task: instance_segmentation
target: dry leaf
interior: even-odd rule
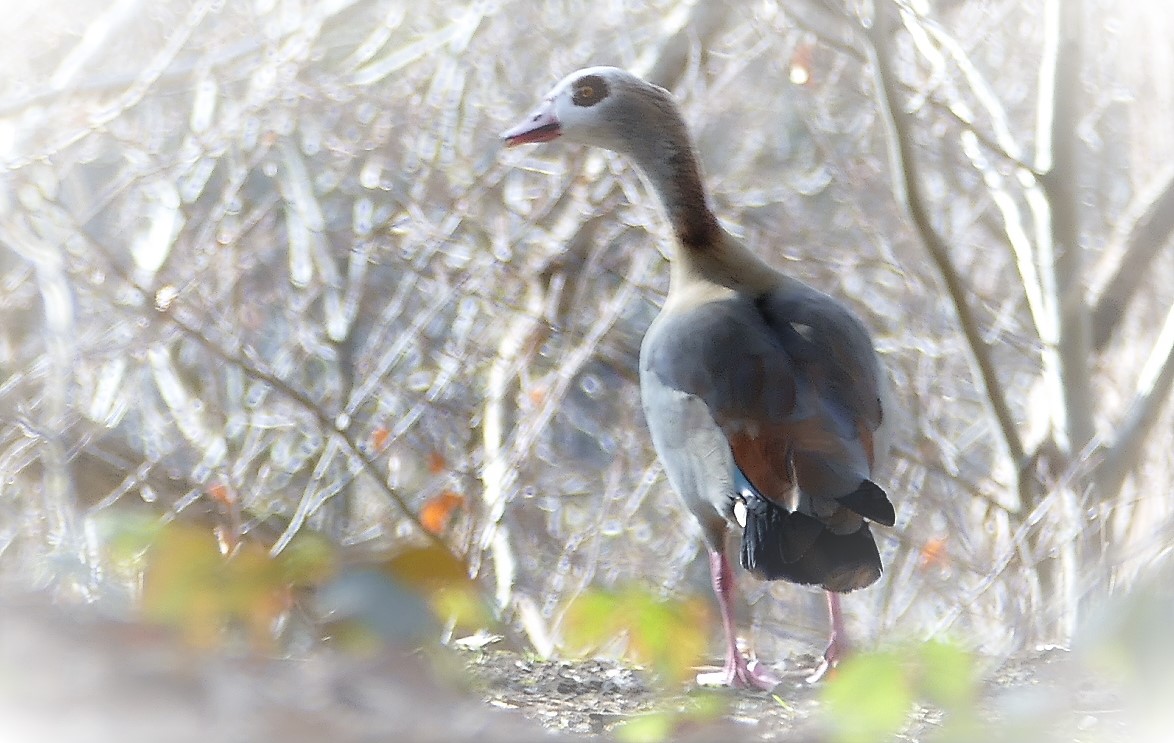
[[[443,473],[448,469],[448,465],[444,455],[436,451],[431,451],[428,456],[427,466],[430,473],[435,476]]]
[[[947,566],[949,561],[946,550],[946,539],[942,537],[940,538],[933,538],[926,542],[921,551],[919,566],[920,570],[924,571],[934,567],[943,568]]]
[[[386,448],[389,443],[390,432],[389,429],[383,426],[379,426],[372,431],[370,438],[370,443],[371,449],[375,452],[381,452]]]
[[[446,490],[427,501],[421,509],[419,516],[421,523],[426,530],[439,536],[444,532],[452,515],[453,511],[464,504],[464,497],[454,492]]]

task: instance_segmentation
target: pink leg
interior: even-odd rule
[[[713,588],[720,608],[726,643],[726,657],[723,671],[698,674],[696,683],[707,686],[728,686],[736,688],[754,688],[770,690],[780,681],[755,661],[748,664],[737,647],[732,601],[734,582],[731,567],[724,553],[720,551],[710,551],[710,565]]]
[[[841,609],[839,593],[828,591],[826,593],[831,629],[829,643],[821,662],[815,670],[806,680],[810,683],[818,682],[850,652],[850,643],[845,629]]]

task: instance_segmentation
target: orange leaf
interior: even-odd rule
[[[389,442],[390,430],[383,426],[375,428],[370,437],[370,445],[374,452],[381,452],[386,448]]]
[[[217,483],[208,487],[206,491],[207,495],[213,500],[224,507],[229,508],[234,505],[236,499],[235,494],[225,483]]]
[[[464,504],[464,497],[454,492],[446,490],[427,501],[421,509],[419,517],[422,525],[430,532],[437,535],[442,535],[454,510]]]
[[[919,569],[924,571],[932,567],[945,567],[949,561],[946,552],[946,540],[943,536],[942,538],[933,538],[926,542],[921,551]]]
[[[443,473],[448,469],[448,465],[444,455],[436,451],[429,452],[427,464],[429,472],[433,475],[437,475]]]

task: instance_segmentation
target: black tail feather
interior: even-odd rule
[[[818,585],[830,591],[847,592],[870,585],[881,576],[881,558],[866,522],[856,532],[840,535],[832,532],[818,520],[801,513],[792,513],[762,497],[746,497],[747,513],[739,560],[744,568],[767,580],[785,580],[799,584]]]
[[[883,489],[869,480],[863,480],[860,486],[851,494],[836,498],[838,502],[856,513],[877,523],[887,526],[893,526],[895,522],[895,510]]]
[[[759,496],[745,493],[746,517],[740,559],[742,566],[749,570],[760,572],[767,570],[766,566],[778,563],[792,563],[798,560],[815,542],[823,528],[818,521],[808,518],[801,518]]]
[[[783,521],[780,548],[784,562],[791,563],[799,561],[812,547],[824,531],[825,527],[820,521],[803,513],[791,512]],[[774,507],[786,513],[782,508]]]

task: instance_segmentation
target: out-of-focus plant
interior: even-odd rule
[[[615,738],[622,743],[660,743],[667,740],[673,740],[682,732],[692,727],[706,724],[718,718],[729,709],[730,700],[727,696],[711,692],[702,692],[691,695],[683,702],[667,705],[661,709],[626,720],[615,728],[614,733]]]
[[[707,601],[696,597],[666,599],[655,595],[646,588],[634,585],[615,591],[590,589],[570,604],[563,625],[563,650],[573,655],[589,654],[610,646],[622,648],[622,655],[631,661],[647,667],[659,674],[667,683],[674,684],[687,678],[704,657],[708,647],[710,624],[710,614]]]
[[[942,741],[967,741],[977,728],[977,709],[979,681],[972,653],[952,643],[932,641],[853,655],[837,667],[822,691],[824,723],[837,743],[873,743],[891,738],[905,726],[917,703],[929,704],[943,711],[946,719],[938,733]]]
[[[1164,570],[1139,584],[1129,593],[1101,604],[1078,636],[1075,651],[1088,667],[1120,691],[1121,701],[1133,724],[1131,732],[1145,742],[1165,740],[1174,726],[1174,708],[1170,705],[1174,695],[1174,633],[1170,630],[1174,615],[1174,572],[1168,564]]]
[[[309,619],[352,649],[377,649],[386,645],[434,645],[447,633],[493,628],[495,621],[480,588],[469,576],[468,567],[445,550],[432,546],[405,547],[387,555],[348,556],[328,539],[310,532],[301,533],[276,555],[256,539],[243,539],[228,548],[207,526],[174,522],[165,524],[143,515],[111,514],[100,525],[108,564],[128,581],[141,584],[140,611],[144,619],[177,628],[193,645],[216,648],[230,642],[234,632],[242,632],[253,649],[272,649],[281,623],[298,601],[303,604]]]
[[[295,591],[313,588],[324,582],[337,568],[337,549],[326,540],[309,533],[301,535],[281,554],[273,558],[265,547],[255,541],[242,541],[228,554],[207,527],[181,523],[149,524],[140,519],[124,519],[120,525],[116,520],[111,533],[110,556],[113,561],[140,571],[142,578],[141,613],[146,620],[178,628],[189,641],[209,648],[223,643],[225,630],[233,627],[245,630],[251,643],[258,647],[271,647],[276,622],[290,610]]]

